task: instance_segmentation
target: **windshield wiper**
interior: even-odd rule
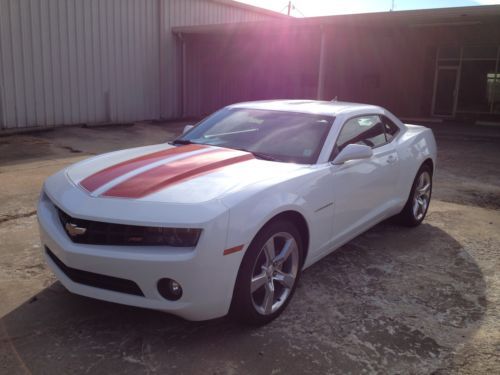
[[[279,160],[272,156],[268,154],[259,152],[251,151],[247,151],[253,154],[256,158],[264,160],[273,161],[279,161]]]
[[[196,143],[186,139],[176,139],[171,142],[169,142],[173,145],[183,145],[196,144]]]
[[[251,151],[243,148],[233,147],[229,147],[225,145],[220,146],[223,147],[237,150],[247,152],[252,154],[258,159],[266,160],[271,161],[279,161],[279,160],[272,156],[268,154],[256,151]]]

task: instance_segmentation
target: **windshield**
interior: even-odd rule
[[[224,108],[201,122],[190,131],[174,141],[173,143],[195,143],[211,145],[248,151],[254,154],[258,158],[283,162],[290,162],[304,164],[314,164],[318,157],[326,137],[334,120],[334,116],[328,116],[312,114],[267,110],[238,108],[234,109]]]

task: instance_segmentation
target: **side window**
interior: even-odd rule
[[[392,122],[391,120],[384,116],[381,116],[383,122],[384,128],[386,135],[387,142],[391,142],[398,133],[400,129],[397,125]]]
[[[349,144],[356,144],[367,145],[373,148],[378,147],[386,143],[386,139],[383,125],[378,115],[372,115],[370,116],[363,116],[354,118],[347,121],[344,125],[340,133],[336,143],[336,153],[340,152],[343,148]]]

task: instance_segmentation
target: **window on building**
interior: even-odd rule
[[[494,112],[500,111],[500,73],[487,73],[487,95],[489,103],[492,103]]]
[[[438,53],[438,58],[441,59],[458,59],[460,56],[460,47],[458,46],[443,46],[439,48]]]
[[[450,116],[462,113],[500,113],[500,75],[499,70],[500,45],[494,44],[478,44],[480,45],[448,46],[442,46],[438,48],[434,92],[433,115]]]
[[[493,97],[495,84],[491,81],[489,77],[495,78],[495,61],[471,61],[463,60],[460,75],[460,85],[457,109],[458,111],[473,112],[489,112]]]

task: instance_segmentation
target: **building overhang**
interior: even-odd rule
[[[342,15],[302,18],[283,17],[271,20],[248,22],[176,27],[172,28],[172,32],[176,34],[217,34],[276,33],[294,30],[303,30],[323,28],[378,28],[382,27],[405,28],[427,28],[467,26],[485,24],[500,24],[500,5],[462,7],[401,11]]]

